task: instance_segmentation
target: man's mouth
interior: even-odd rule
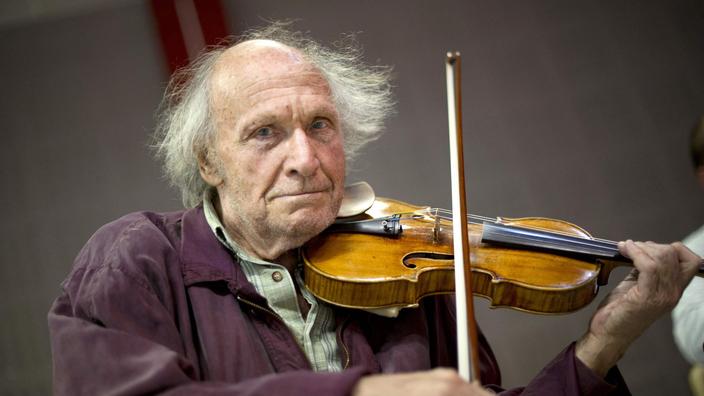
[[[304,197],[327,193],[329,190],[329,188],[324,188],[326,189],[309,190],[277,194],[274,197],[274,199],[279,198],[285,198],[290,197],[288,198]]]

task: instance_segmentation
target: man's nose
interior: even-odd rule
[[[320,165],[315,146],[310,137],[304,129],[300,128],[296,128],[293,132],[290,142],[288,156],[286,163],[286,174],[290,176],[300,175],[306,177],[312,176],[316,172]]]

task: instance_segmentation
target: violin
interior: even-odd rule
[[[445,210],[413,205],[392,199],[377,197],[370,208],[356,216],[339,220],[320,235],[308,242],[302,249],[306,287],[320,299],[338,306],[367,309],[394,307],[415,307],[423,296],[454,292],[453,241],[451,218]],[[587,231],[566,221],[536,217],[511,219],[507,218],[489,218],[470,215],[468,220],[473,294],[488,299],[492,307],[506,307],[534,313],[552,314],[572,312],[589,304],[597,294],[599,286],[605,285],[613,268],[631,263],[619,253],[616,242],[593,238]]]

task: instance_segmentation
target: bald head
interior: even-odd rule
[[[212,73],[212,87],[217,90],[246,89],[251,82],[247,77],[265,72],[270,74],[270,78],[277,78],[283,75],[289,75],[297,73],[320,73],[316,67],[306,60],[301,52],[293,48],[272,40],[250,40],[236,45],[223,52],[215,64]]]
[[[318,69],[305,59],[300,51],[272,40],[251,40],[236,45],[223,52],[213,67],[210,85],[212,111],[216,116],[216,129],[223,127],[223,122],[227,125],[239,124],[241,115],[250,108],[256,105],[261,97],[270,93],[261,89],[275,80],[279,83],[276,87],[281,95],[286,94],[292,89],[306,85],[317,92],[323,90],[330,93],[329,85]]]
[[[286,58],[294,63],[305,63],[303,55],[299,50],[273,40],[256,39],[243,42],[235,45],[226,50],[221,56],[218,63],[225,61],[227,62],[238,61],[246,63],[251,62],[262,62],[266,56],[272,56],[279,60]]]

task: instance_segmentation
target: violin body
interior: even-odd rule
[[[368,309],[417,306],[420,299],[428,295],[454,292],[454,283],[452,221],[434,215],[431,209],[412,205],[391,199],[377,198],[372,207],[354,220],[383,218],[393,215],[398,215],[402,231],[396,236],[373,235],[356,232],[324,232],[305,245],[302,250],[305,266],[304,275],[307,288],[320,299],[339,306]],[[472,290],[474,294],[489,299],[492,307],[507,307],[535,313],[563,313],[575,311],[590,303],[597,293],[599,284],[604,284],[612,267],[621,263],[607,260],[510,247],[482,242],[483,224],[468,224],[472,273]],[[592,239],[586,231],[568,222],[543,218],[522,218],[518,219],[502,219],[503,224],[554,231],[585,239]]]

